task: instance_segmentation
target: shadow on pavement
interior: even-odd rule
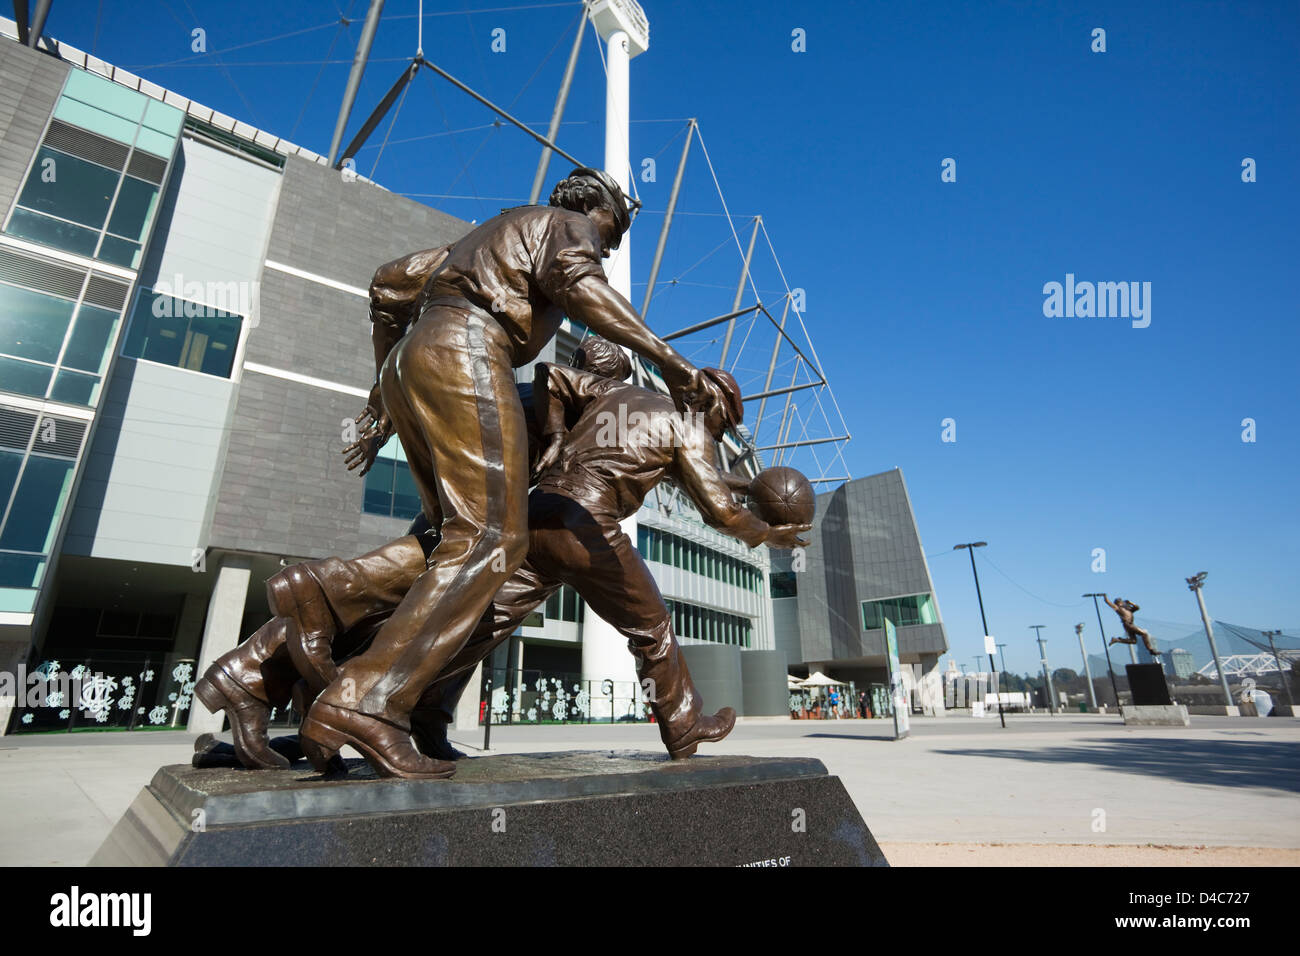
[[[819,732],[802,735],[806,738],[824,738],[853,740],[895,741],[893,735],[840,734],[840,733]]]
[[[1113,771],[1160,776],[1193,784],[1226,787],[1255,787],[1300,793],[1300,750],[1293,741],[1190,740],[1155,737],[1129,737],[1121,740],[1102,738],[1081,741],[1082,746],[1063,746],[1020,750],[975,748],[934,750],[939,754],[979,757],[994,757],[1048,763],[1094,764]]]

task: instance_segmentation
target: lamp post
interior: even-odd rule
[[[1091,597],[1094,602],[1107,663],[1107,668],[1116,702],[1117,710],[1120,706],[1120,701],[1108,649],[1109,645],[1106,640],[1104,627],[1097,602],[1097,597],[1105,597],[1104,593],[1090,593],[1081,595],[1086,598]]]
[[[635,0],[595,0],[587,5],[588,14],[598,35],[605,44],[606,62],[604,169],[628,196],[632,195],[630,177],[630,61],[648,50],[650,39],[650,28],[644,11]],[[609,716],[614,719],[614,689],[617,682],[631,685],[634,699],[640,700],[643,691],[635,673],[635,661],[623,648],[625,643],[611,624],[587,608],[582,629],[581,656],[581,678],[596,687],[611,687],[608,698]],[[619,246],[604,263],[609,286],[630,300],[632,294],[631,247],[634,237],[625,233]],[[634,542],[638,538],[636,514],[620,521],[620,528]],[[605,716],[606,697],[602,696],[591,703],[592,716],[598,719]]]
[[[1201,572],[1196,575],[1186,579],[1189,589],[1195,593],[1198,601],[1204,627],[1221,684],[1227,706],[1232,707],[1232,700],[1228,684],[1222,668],[1212,627],[1201,591],[1204,582],[1209,572]]]
[[[1046,691],[1048,699],[1049,712],[1055,716],[1056,706],[1054,690],[1051,680],[1045,648],[1045,640],[1041,638],[1041,631],[1045,625],[1034,625],[1029,628],[1036,631],[1036,637],[1040,652],[1040,659],[1043,669]]]
[[[973,554],[975,548],[987,546],[987,542],[980,541],[955,545],[954,550],[965,549],[969,552],[981,615],[983,630],[991,671],[997,671],[991,647],[988,647],[989,634]],[[998,698],[998,706],[999,716],[1002,728],[1005,729],[1005,716],[1001,700],[1000,681],[996,691]]]
[[[1271,630],[1262,632],[1264,636],[1268,638],[1271,650],[1274,656],[1280,679],[1288,704],[1291,708],[1294,716],[1294,702],[1292,698],[1289,681],[1285,672],[1283,671],[1280,659],[1274,641],[1274,637],[1283,635],[1281,630]]]
[[[1097,703],[1090,670],[1090,666],[1082,634],[1085,625],[1082,622],[1075,625],[1075,630],[1079,641],[1089,696],[1090,704],[1093,709],[1097,709]]]

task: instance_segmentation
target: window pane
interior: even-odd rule
[[[99,233],[74,224],[58,221],[47,216],[19,208],[15,208],[6,232],[12,235],[86,256],[93,254],[99,239]]]
[[[395,462],[391,459],[377,458],[364,480],[363,511],[370,514],[391,515],[392,511]]]
[[[19,199],[19,204],[29,209],[55,216],[99,230],[105,222],[113,195],[121,174],[117,172],[48,147],[42,147]]]
[[[0,352],[29,359],[52,363],[56,361],[72,316],[73,303],[33,291],[0,284]]]
[[[62,506],[72,474],[73,462],[36,456],[28,459],[4,528],[0,538],[0,548],[44,553],[48,551],[57,518]]]
[[[140,255],[141,247],[139,243],[111,236],[106,235],[96,256],[99,260],[132,269],[137,267]]]
[[[37,397],[45,397],[53,370],[51,366],[41,365],[0,356],[0,391],[7,391]]]
[[[41,556],[0,553],[0,587],[21,588],[32,588],[40,585],[46,559]]]
[[[545,618],[558,621],[560,613],[560,597],[558,591],[551,594],[547,599],[545,607]]]
[[[108,227],[109,232],[133,240],[142,241],[156,203],[159,190],[157,186],[126,175],[122,182]]]
[[[124,351],[125,355],[179,367],[184,344],[188,320],[175,309],[176,301],[167,297],[159,297],[146,293],[140,296],[133,314]]]
[[[137,300],[123,351],[126,355],[229,378],[242,322],[241,317],[146,291]]]
[[[100,380],[98,376],[66,370],[62,370],[57,375],[50,396],[54,400],[80,405],[91,406],[97,400]]]
[[[106,363],[109,344],[118,320],[118,313],[88,305],[82,305],[77,313],[77,319],[62,360],[62,365],[97,374],[102,372]]]
[[[395,463],[395,488],[393,502],[393,514],[397,517],[407,519],[413,519],[422,509],[420,497],[409,467],[406,463]]]
[[[576,621],[577,617],[576,598],[576,592],[571,588],[566,585],[562,588],[563,602],[563,609],[562,616],[564,621]]]
[[[24,454],[20,452],[0,451],[0,517],[2,517],[8,503],[9,497],[14,487]]]

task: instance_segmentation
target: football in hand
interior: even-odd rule
[[[749,507],[761,519],[769,525],[810,524],[815,512],[815,497],[811,483],[802,473],[795,469],[781,466],[765,469],[752,479],[748,489]]]

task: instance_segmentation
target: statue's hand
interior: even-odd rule
[[[373,465],[379,451],[392,435],[394,430],[392,422],[384,407],[377,382],[372,389],[366,408],[354,420],[359,427],[360,434],[357,440],[344,448],[342,453],[349,472],[360,467],[358,477],[364,477]]]
[[[772,547],[789,549],[799,547],[806,547],[809,542],[798,535],[811,530],[812,524],[789,524],[785,525],[771,526],[765,539],[765,543]]]
[[[726,406],[726,399],[721,388],[717,383],[703,375],[701,371],[684,362],[674,370],[664,369],[665,381],[669,388],[676,407],[679,412],[692,412],[707,415]]]
[[[536,483],[544,473],[552,467],[558,460],[565,436],[561,433],[556,433],[546,437],[547,444],[541,453],[530,477],[532,483]]]

